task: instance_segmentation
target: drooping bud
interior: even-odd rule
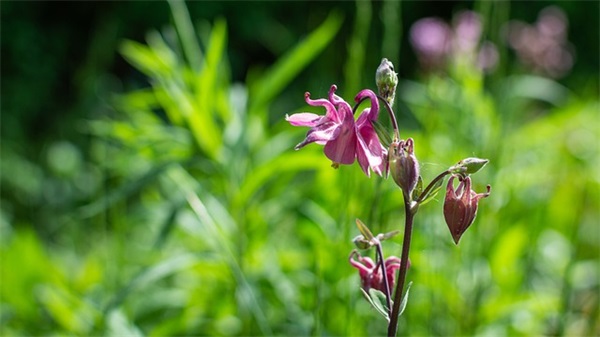
[[[459,174],[463,174],[467,175],[476,173],[484,167],[484,166],[490,161],[486,159],[476,158],[470,157],[472,158],[467,158],[460,161],[449,169],[452,173]]]
[[[413,190],[416,186],[419,179],[420,171],[418,160],[414,154],[414,142],[412,138],[410,138],[405,141],[393,141],[388,152],[389,158],[389,166],[391,174],[395,182],[403,191],[405,197],[411,198]]]
[[[378,90],[378,94],[386,100],[390,106],[392,106],[395,98],[396,87],[398,83],[398,78],[397,74],[394,70],[394,66],[390,61],[385,58],[383,58],[376,72],[376,83]]]
[[[489,196],[491,188],[489,184],[487,187],[487,192],[478,194],[471,189],[471,178],[468,176],[462,179],[455,190],[453,183],[456,176],[453,175],[448,182],[444,205],[444,217],[455,243],[457,245],[462,235],[473,222],[476,216],[479,200]]]

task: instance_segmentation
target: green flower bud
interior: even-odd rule
[[[394,70],[393,64],[385,58],[383,58],[376,72],[376,83],[378,90],[379,95],[382,97],[392,106],[395,98],[396,87],[398,83],[398,78],[397,74]]]
[[[353,240],[353,242],[357,248],[363,250],[371,248],[373,245],[373,243],[365,238],[363,235],[357,235]]]
[[[460,161],[449,169],[452,173],[470,175],[468,174],[473,174],[477,172],[485,166],[490,160],[477,158],[470,157],[472,158],[467,158]]]

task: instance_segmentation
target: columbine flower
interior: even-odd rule
[[[455,176],[452,176],[448,182],[446,195],[444,205],[444,214],[445,220],[449,228],[455,243],[457,245],[462,235],[473,222],[476,216],[478,204],[479,200],[489,196],[491,188],[489,184],[487,187],[487,192],[478,194],[471,189],[471,180],[469,176],[463,179],[455,190],[453,183]]]
[[[286,116],[286,120],[294,126],[302,126],[311,127],[304,141],[298,144],[295,148],[297,150],[312,142],[325,146],[324,151],[326,156],[332,161],[335,168],[341,164],[351,165],[356,158],[366,175],[370,176],[369,168],[381,176],[383,170],[386,151],[382,146],[371,123],[378,118],[379,107],[375,93],[370,90],[363,90],[356,96],[356,100],[360,101],[366,97],[371,100],[371,107],[364,109],[357,121],[355,121],[350,105],[340,97],[335,94],[337,87],[332,84],[329,94],[329,99],[320,99],[314,100],[310,99],[310,93],[305,93],[305,101],[312,106],[324,106],[327,113],[323,116],[305,112]]]
[[[381,268],[373,262],[372,258],[362,256],[356,252],[353,252],[350,256],[349,261],[354,267],[358,269],[361,280],[361,287],[367,292],[372,288],[385,292],[385,284],[383,280]],[[390,256],[385,261],[386,271],[386,275],[389,287],[393,289],[396,271],[400,268],[400,259],[394,256]],[[359,258],[356,260],[353,258],[355,255]]]

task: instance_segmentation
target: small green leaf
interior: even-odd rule
[[[423,190],[423,181],[422,176],[419,175],[417,183],[415,188],[412,193],[412,200],[418,200],[418,198],[421,194]]]
[[[412,284],[412,282],[409,282],[408,286],[407,284],[407,289],[403,297],[402,301],[400,305],[400,310],[398,315],[401,316],[406,308],[407,304],[408,297],[409,295],[409,291]]]
[[[356,219],[356,224],[359,230],[366,240],[370,241],[374,239],[374,237],[372,233],[365,224],[360,221],[362,220]]]
[[[371,288],[368,293],[362,288],[360,289],[364,296],[369,302],[388,322],[390,321],[388,311],[385,304],[386,302],[385,294],[378,290]]]
[[[425,204],[431,200],[432,198],[436,196],[440,189],[443,182],[443,179],[439,179],[435,184],[427,193],[426,195],[421,195],[420,199],[416,199],[419,200],[419,205],[421,205]]]

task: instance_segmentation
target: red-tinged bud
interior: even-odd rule
[[[389,166],[390,172],[395,182],[403,191],[405,196],[410,198],[412,196],[412,192],[416,186],[419,178],[420,172],[418,160],[414,154],[414,142],[412,138],[410,138],[405,141],[396,142],[395,140],[390,146],[389,153]]]
[[[455,190],[453,183],[456,176],[451,176],[448,182],[444,205],[444,217],[454,241],[457,245],[462,235],[473,222],[476,216],[478,204],[479,200],[489,196],[491,188],[489,184],[487,187],[487,192],[478,194],[471,189],[471,180],[469,176],[462,179]]]

